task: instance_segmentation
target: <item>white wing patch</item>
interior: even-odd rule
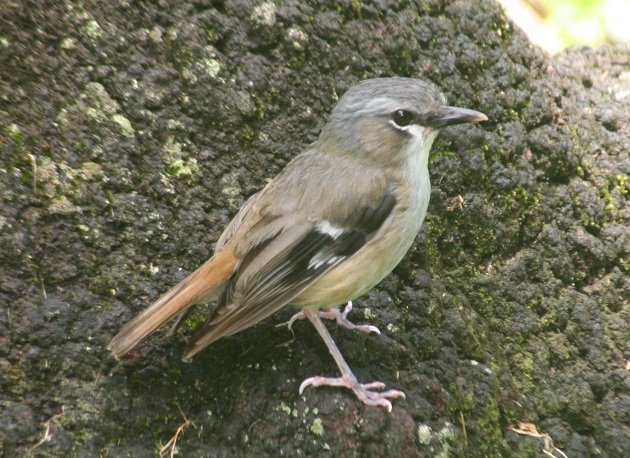
[[[344,229],[332,226],[328,221],[325,220],[320,222],[315,226],[316,230],[322,234],[328,235],[336,240],[344,231]]]
[[[336,263],[344,257],[338,256],[330,256],[330,253],[318,252],[310,260],[308,266],[309,269],[317,269],[325,265],[331,265]],[[335,240],[344,233],[344,229],[332,226],[328,221],[325,220],[318,223],[315,227],[316,231],[320,233],[328,236]]]
[[[334,256],[330,257],[325,255],[320,252],[315,255],[309,262],[308,267],[310,269],[316,269],[326,264],[331,265],[336,263],[344,258],[343,256]]]

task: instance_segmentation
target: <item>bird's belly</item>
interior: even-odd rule
[[[393,221],[389,224],[402,229],[392,231],[384,227],[382,236],[377,235],[363,248],[348,260],[333,269],[312,284],[290,302],[299,307],[309,307],[326,308],[342,304],[363,294],[377,284],[395,268],[404,256],[412,244],[425,216],[428,199],[428,194],[426,201],[416,202],[417,207],[409,211],[398,221]]]

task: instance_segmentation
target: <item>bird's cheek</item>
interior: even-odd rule
[[[391,160],[393,155],[402,150],[406,140],[400,132],[396,131],[389,125],[367,121],[365,121],[357,125],[357,136],[364,153],[374,160],[381,161],[389,159]]]

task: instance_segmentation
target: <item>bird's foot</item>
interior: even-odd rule
[[[377,327],[372,325],[358,325],[351,322],[347,317],[347,316],[353,308],[352,301],[349,300],[343,311],[336,307],[333,307],[318,311],[320,318],[334,320],[343,327],[347,329],[355,329],[368,334],[373,332],[380,335],[381,333]],[[304,311],[300,311],[291,317],[289,321],[280,325],[286,325],[290,330],[295,321],[302,320],[306,318]]]
[[[358,382],[354,376],[343,376],[335,378],[316,376],[305,379],[300,386],[299,393],[302,394],[305,389],[310,386],[318,387],[323,386],[344,387],[352,390],[360,401],[369,406],[375,406],[384,407],[388,413],[392,411],[392,405],[389,399],[406,398],[405,394],[401,391],[393,389],[385,391],[380,391],[385,388],[385,383],[378,381],[363,384]]]

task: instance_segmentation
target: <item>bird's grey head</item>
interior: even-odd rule
[[[323,129],[318,142],[321,148],[338,155],[350,154],[369,161],[386,164],[408,159],[410,155],[419,154],[427,157],[432,143],[440,129],[449,125],[482,121],[488,119],[483,113],[462,108],[446,106],[446,99],[433,85],[417,79],[397,78],[378,78],[366,80],[350,88],[342,97],[332,112],[328,122]]]

